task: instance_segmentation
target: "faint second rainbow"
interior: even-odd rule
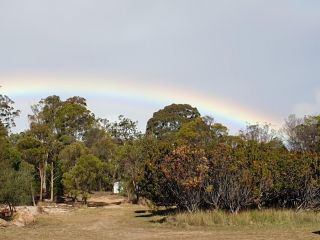
[[[198,108],[202,113],[207,114],[239,124],[254,123],[270,123],[277,126],[278,121],[269,116],[258,113],[244,107],[213,96],[206,96],[195,90],[188,89],[186,86],[179,86],[156,84],[152,84],[145,81],[138,81],[115,78],[97,77],[42,76],[35,76],[0,76],[0,85],[2,85],[1,92],[13,98],[18,97],[33,97],[39,96],[44,97],[53,94],[59,95],[60,94],[71,96],[77,95],[88,96],[106,96],[120,99],[123,98],[131,100],[138,100],[144,102],[164,105],[172,103],[187,103]]]

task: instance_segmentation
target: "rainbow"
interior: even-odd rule
[[[153,84],[147,81],[138,81],[131,78],[105,77],[86,77],[65,76],[25,75],[23,76],[0,76],[1,92],[13,98],[33,97],[41,95],[43,97],[53,94],[71,96],[78,95],[86,97],[101,97],[105,96],[120,99],[135,100],[164,106],[171,103],[188,103],[198,108],[201,113],[207,115],[211,115],[218,119],[223,119],[229,122],[232,122],[238,125],[258,123],[270,123],[273,127],[278,126],[279,120],[274,119],[261,113],[258,113],[230,101],[212,96],[207,96],[184,86],[164,85],[159,81],[154,81],[161,84]],[[127,79],[131,79],[129,82]]]

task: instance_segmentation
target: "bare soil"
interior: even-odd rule
[[[59,212],[59,214],[44,214],[38,215],[36,223],[27,227],[21,228],[16,227],[0,228],[0,240],[15,240],[19,239],[28,240],[68,240],[72,239],[83,240],[126,239],[134,240],[147,239],[182,239],[186,240],[191,239],[215,239],[219,240],[238,239],[274,239],[278,240],[301,239],[319,239],[320,236],[312,232],[320,229],[314,229],[315,226],[291,229],[284,226],[276,226],[268,228],[256,227],[238,227],[236,226],[213,228],[182,226],[174,226],[168,223],[161,223],[164,217],[151,214],[145,206],[133,205],[126,203],[124,198],[114,195],[97,194],[89,200],[92,203],[106,203],[99,206],[84,208],[79,208],[72,211]]]

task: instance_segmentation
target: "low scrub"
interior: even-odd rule
[[[178,225],[203,226],[248,226],[252,225],[263,226],[268,225],[291,226],[316,225],[320,225],[320,213],[303,211],[297,212],[290,210],[276,210],[271,209],[267,210],[256,210],[244,211],[237,214],[233,214],[223,211],[201,211],[193,213],[179,213],[175,215],[168,218],[168,222]]]

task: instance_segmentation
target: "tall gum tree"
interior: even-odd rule
[[[59,142],[57,140],[57,130],[56,125],[57,111],[61,108],[63,103],[59,96],[53,95],[40,100],[37,104],[31,106],[32,114],[28,116],[30,123],[30,129],[27,133],[39,141],[42,145],[45,152],[44,155],[44,170],[43,193],[46,194],[47,193],[46,174],[49,163],[50,165],[50,200],[53,202],[54,194],[53,190],[55,177],[54,176],[54,162],[56,161],[60,146]]]
[[[10,128],[15,126],[15,124],[14,119],[19,116],[20,112],[20,110],[15,110],[13,106],[14,102],[14,101],[9,98],[8,96],[1,94],[0,95],[0,121],[3,125],[3,126],[9,130],[10,130]]]
[[[45,160],[46,150],[42,143],[38,140],[31,136],[26,135],[21,138],[17,144],[17,146],[22,155],[23,160],[37,167],[38,171],[39,171],[40,183],[40,192],[39,194],[41,202],[43,199],[44,186],[45,178]]]
[[[191,121],[196,118],[201,116],[198,110],[188,104],[172,104],[167,106],[160,110],[154,113],[152,118],[149,119],[147,123],[146,133],[150,135],[154,135],[156,138],[161,139],[165,137],[169,134],[177,131],[181,128],[182,124]]]

